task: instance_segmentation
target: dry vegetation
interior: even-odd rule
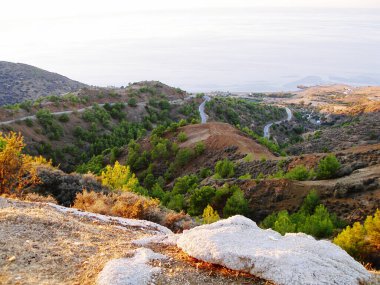
[[[90,212],[113,216],[117,216],[126,218],[147,220],[155,222],[165,226],[176,232],[193,227],[195,224],[189,216],[183,213],[178,213],[165,209],[160,206],[159,200],[148,198],[129,192],[110,193],[108,195],[91,191],[91,192],[84,190],[83,193],[78,193],[73,207],[79,209]]]

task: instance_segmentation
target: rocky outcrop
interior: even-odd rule
[[[178,239],[177,244],[180,248],[191,256],[204,261],[225,266],[230,269],[244,271],[279,284],[295,285],[300,284],[336,284],[357,285],[370,279],[370,275],[363,266],[352,258],[342,249],[328,241],[317,241],[313,237],[303,234],[287,234],[283,236],[272,230],[262,230],[252,221],[242,216],[236,216],[208,225],[200,226],[184,232]]]

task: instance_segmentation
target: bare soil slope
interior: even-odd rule
[[[229,124],[216,122],[211,122],[213,123],[190,125],[186,126],[180,129],[187,134],[188,140],[180,145],[182,147],[193,147],[196,143],[201,141],[205,143],[206,148],[214,150],[222,150],[228,147],[234,146],[237,147],[236,152],[242,154],[252,154],[256,157],[263,157],[271,159],[276,157],[265,147],[256,142]]]

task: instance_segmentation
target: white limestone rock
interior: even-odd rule
[[[161,254],[153,252],[152,250],[145,248],[140,248],[134,251],[134,256],[130,258],[122,258],[110,260],[99,274],[96,283],[98,285],[138,285],[151,284],[153,280],[154,275],[160,273],[161,269],[157,267],[153,267],[147,263],[151,262],[149,261],[156,260],[167,259],[167,257]]]
[[[262,230],[251,220],[242,216],[235,216],[228,219],[219,221],[213,224],[200,226],[184,232],[177,241],[177,246],[191,256],[204,261],[225,266],[230,269],[244,271],[267,280],[271,280],[277,284],[287,284],[291,285],[302,284],[343,284],[348,285],[353,284],[357,285],[361,281],[367,282],[371,276],[363,266],[357,262],[343,250],[329,241],[317,241],[312,237],[305,234],[287,234],[283,236],[272,230]]]

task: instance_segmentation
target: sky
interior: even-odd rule
[[[293,89],[297,84],[303,84],[341,82],[355,84],[380,85],[380,0],[324,0],[316,1],[294,0],[269,0],[263,1],[247,0],[204,0],[182,1],[163,0],[117,1],[80,0],[52,1],[36,0],[32,1],[12,0],[1,4],[0,31],[0,60],[25,63],[58,73],[88,84],[100,86],[119,86],[142,80],[156,80],[191,91],[227,90],[236,91],[267,91]]]

